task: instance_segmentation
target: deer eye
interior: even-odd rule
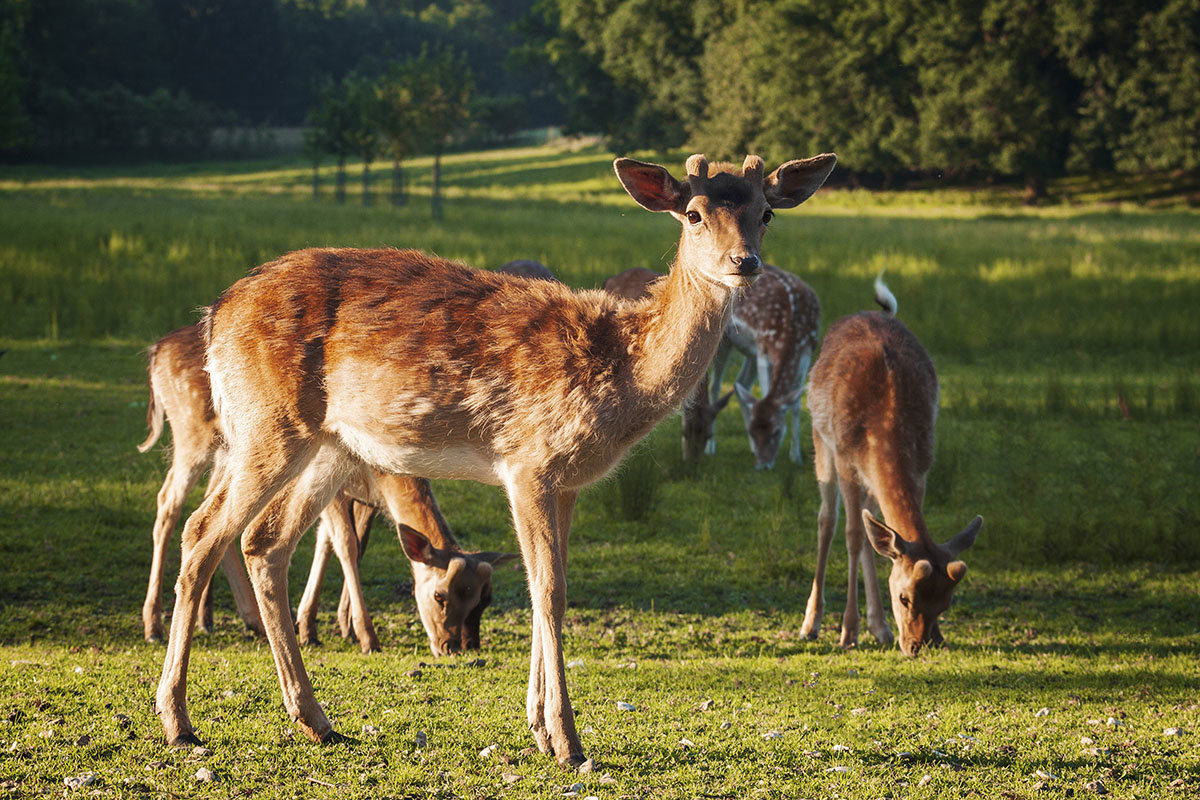
[[[907,609],[910,605],[910,600],[906,595],[901,595],[899,599],[902,605]]]
[[[444,607],[446,603],[447,596],[444,592],[439,591],[434,593],[434,599],[440,606]]]
[[[701,215],[697,211],[691,210],[686,213],[686,217],[691,224],[697,224],[701,222]]]
[[[772,210],[769,209],[764,212],[762,219],[762,225],[768,225],[773,218],[774,214]]]

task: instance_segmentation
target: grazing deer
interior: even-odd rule
[[[736,348],[745,355],[746,361],[734,385],[757,469],[772,469],[787,429],[787,414],[792,413],[792,441],[789,453],[793,462],[801,462],[801,402],[808,370],[817,344],[819,325],[819,302],[816,294],[802,279],[766,263],[763,275],[736,303],[726,345],[719,349],[714,361],[711,396],[715,402],[720,391],[725,365],[730,349]],[[756,376],[763,396],[756,400],[751,389]]]
[[[157,497],[157,510],[153,533],[153,554],[147,592],[142,611],[144,634],[146,641],[161,641],[163,633],[161,595],[162,574],[169,539],[175,528],[188,494],[209,467],[213,466],[215,475],[220,468],[218,427],[211,402],[208,377],[203,370],[204,348],[198,325],[191,325],[169,333],[150,348],[148,356],[149,399],[147,412],[148,436],[137,448],[141,453],[148,452],[162,434],[165,418],[170,420],[173,442],[172,461]],[[265,635],[254,596],[237,551],[231,550],[224,555],[222,567],[229,581],[239,613],[250,629]],[[200,625],[208,632],[212,627],[212,594],[206,589]]]
[[[545,265],[538,261],[529,259],[518,259],[510,261],[495,269],[498,272],[533,279],[552,281],[559,281]]]
[[[462,551],[439,508],[427,480],[387,475],[364,470],[349,479],[321,516],[310,576],[297,613],[300,642],[318,644],[317,627],[318,600],[329,554],[338,550],[339,542],[357,541],[355,553],[337,554],[344,565],[353,554],[360,562],[366,549],[372,517],[378,509],[385,509],[397,525],[398,537],[412,568],[418,611],[435,657],[480,647],[480,624],[483,612],[491,604],[493,568],[518,558],[514,553]],[[357,639],[364,652],[381,649],[368,614],[355,617],[352,589],[358,574],[344,583],[337,612],[342,637]]]
[[[474,480],[506,488],[532,597],[532,648],[525,712],[538,747],[568,766],[585,762],[565,681],[562,641],[568,534],[578,491],[609,472],[627,450],[681,401],[708,367],[729,317],[732,297],[760,273],[759,247],[773,208],[793,208],[818,189],[837,161],[833,154],[789,162],[765,176],[762,159],[750,155],[740,167],[689,157],[686,181],[676,180],[664,167],[621,158],[613,166],[630,195],[647,210],[670,213],[684,226],[670,276],[642,303],[628,303],[596,290],[575,293],[559,283],[521,280],[406,250],[312,249],[291,253],[254,271],[228,289],[206,315],[207,361],[215,404],[228,444],[227,467],[185,526],[175,614],[155,705],[170,744],[198,742],[186,708],[186,675],[193,625],[203,588],[230,542],[243,531],[242,547],[276,662],[285,708],[311,740],[327,741],[335,732],[312,691],[288,612],[287,567],[296,540],[360,463],[384,472]]]
[[[861,562],[864,574],[869,629],[880,644],[894,641],[881,605],[872,549],[893,561],[889,581],[893,611],[900,635],[900,650],[914,657],[923,645],[942,643],[937,617],[949,606],[953,590],[965,575],[966,565],[956,557],[973,544],[984,520],[978,516],[961,532],[940,546],[931,539],[922,514],[926,477],[934,456],[934,432],[938,403],[938,382],[931,359],[915,335],[894,316],[898,307],[894,296],[878,278],[874,294],[885,312],[861,312],[838,320],[827,333],[809,384],[809,408],[813,423],[814,463],[821,494],[818,527],[817,566],[801,634],[815,639],[824,613],[824,579],[830,544],[836,526],[839,491],[846,510],[845,528],[849,566],[847,601],[840,636],[841,647],[855,646],[858,634],[857,570]],[[876,519],[866,507],[872,500],[882,512],[884,523]]]
[[[151,348],[148,361],[150,392],[148,424],[152,431],[138,449],[146,453],[162,434],[165,419],[171,425],[173,440],[172,465],[159,493],[154,533],[154,552],[143,617],[146,640],[161,640],[161,576],[167,545],[187,495],[211,463],[216,462],[210,484],[215,486],[222,461],[217,420],[212,405],[208,375],[204,371],[204,341],[199,323],[170,332]],[[414,594],[434,655],[441,655],[463,647],[478,646],[479,607],[462,608],[463,598],[491,598],[491,567],[515,556],[461,551],[442,516],[426,480],[365,475],[347,483],[362,501],[385,507],[397,522],[408,524],[399,531],[403,547],[413,564]],[[357,565],[373,509],[340,493],[322,514],[316,562],[320,559],[322,578],[328,547],[337,552],[345,578],[339,616],[344,635],[352,631],[364,651],[379,649],[379,643],[362,597]],[[240,613],[249,628],[265,635],[255,598],[236,549],[228,549],[222,561]],[[315,642],[316,594],[320,587],[319,578],[314,592],[300,608],[306,642]],[[205,630],[211,629],[211,592],[205,589]],[[440,602],[437,595],[454,596],[454,603]],[[429,531],[433,544],[418,531]]]
[[[683,402],[681,411],[682,431],[682,455],[685,460],[698,460],[705,443],[713,440],[716,416],[728,403],[732,396],[732,391],[722,396],[715,396],[709,400],[707,372]],[[665,276],[657,272],[641,267],[634,267],[606,279],[603,285],[605,291],[629,300],[640,300],[650,295],[650,286]],[[723,338],[721,347],[727,347]],[[717,383],[717,395],[721,386]]]

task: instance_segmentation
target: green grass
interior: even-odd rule
[[[570,689],[596,775],[570,777],[545,756],[524,754],[529,615],[521,568],[502,568],[484,628],[484,666],[431,659],[409,595],[407,563],[381,530],[363,565],[364,588],[386,651],[366,658],[332,632],[337,575],[324,595],[324,645],[304,652],[318,695],[347,744],[308,745],[285,717],[267,645],[242,633],[221,580],[216,633],[197,637],[188,684],[192,716],[212,755],[167,749],[150,706],[164,651],[141,641],[139,612],[148,565],[155,493],[166,469],[162,449],[143,457],[133,447],[145,437],[145,345],[182,323],[246,270],[287,250],[314,244],[415,246],[490,267],[516,257],[538,258],[579,287],[636,264],[666,268],[677,232],[674,221],[642,211],[622,194],[603,153],[520,150],[449,157],[447,219],[430,222],[419,163],[410,172],[417,194],[404,210],[357,204],[352,173],[347,205],[310,201],[307,167],[272,163],[74,172],[30,169],[0,173],[0,180],[0,567],[0,794],[61,794],[65,777],[94,771],[97,782],[69,795],[192,797],[552,797],[577,780],[596,797],[1065,797],[1100,779],[1117,798],[1190,797],[1200,785],[1200,496],[1200,371],[1200,214],[1106,205],[1025,210],[966,193],[827,193],[773,221],[765,257],[807,279],[823,300],[823,325],[870,304],[870,279],[885,268],[904,318],[932,351],[943,386],[938,448],[925,506],[933,530],[947,537],[978,512],[987,520],[944,628],[950,647],[912,661],[868,643],[849,653],[834,646],[846,582],[844,548],[834,544],[824,632],[816,643],[798,637],[814,559],[817,496],[806,435],[804,463],[755,473],[736,411],[718,419],[718,453],[695,468],[680,462],[678,420],[665,420],[616,476],[582,494],[572,534],[565,641]],[[467,547],[514,550],[504,497],[495,487],[441,481],[438,500]],[[303,539],[290,591],[298,598],[313,540]],[[492,742],[511,764],[476,755]],[[211,786],[193,778],[202,764],[219,776]]]

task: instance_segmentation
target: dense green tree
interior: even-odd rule
[[[915,66],[918,77],[915,103],[919,119],[918,151],[923,165],[966,173],[1019,175],[1025,179],[1027,201],[1034,202],[1044,194],[1046,179],[1061,170],[1067,155],[1079,86],[1055,48],[1053,19],[1048,0],[949,0],[916,17],[917,25],[904,49],[907,62]]]
[[[463,55],[449,49],[422,48],[421,52],[409,65],[414,81],[415,104],[418,109],[416,132],[423,147],[434,156],[431,179],[432,189],[431,208],[434,219],[442,219],[442,198],[440,190],[440,174],[441,158],[447,147],[468,121],[470,112],[470,99],[474,84],[473,75]]]
[[[345,203],[346,160],[356,150],[355,128],[361,121],[356,115],[349,101],[344,83],[336,83],[326,78],[318,89],[319,102],[310,114],[309,123],[316,133],[315,140],[321,149],[337,158],[337,169],[335,181],[335,197],[339,203]]]
[[[403,63],[392,61],[376,84],[375,121],[385,140],[385,152],[392,157],[392,176],[391,205],[398,206],[405,204],[402,162],[412,155],[417,145],[421,110],[417,105],[415,80],[411,62]]]
[[[1138,22],[1133,66],[1117,87],[1117,105],[1129,117],[1128,127],[1122,131],[1115,148],[1115,165],[1128,169],[1200,168],[1200,0],[1169,0],[1159,9],[1146,11]]]
[[[352,73],[343,79],[341,88],[350,118],[347,134],[350,138],[352,151],[362,160],[362,205],[370,205],[370,166],[379,151],[378,100],[375,82],[367,77]]]

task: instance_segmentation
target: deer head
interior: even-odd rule
[[[686,162],[687,180],[678,182],[663,166],[622,158],[614,161],[614,168],[621,182],[633,199],[650,211],[671,213],[684,227],[679,246],[678,263],[695,265],[704,277],[731,288],[749,286],[762,271],[759,252],[763,235],[775,209],[793,207],[803,202],[822,185],[836,162],[836,155],[828,154],[788,162],[764,177],[764,161],[756,155],[747,155],[740,170],[730,165],[709,163],[703,155],[694,154]]]
[[[413,565],[415,597],[420,617],[429,639],[430,648],[435,656],[449,655],[479,647],[479,626],[483,611],[490,604],[492,593],[491,581],[494,567],[515,559],[517,555],[494,552],[467,552],[435,548],[424,535],[402,523],[399,527],[403,549]]]
[[[898,646],[907,656],[915,656],[924,645],[941,645],[943,639],[938,626],[938,617],[949,607],[953,591],[966,574],[966,564],[956,557],[973,544],[984,521],[979,515],[962,531],[944,544],[910,542],[864,509],[862,516],[868,538],[876,552],[892,560],[889,582],[893,612],[900,636]]]
[[[797,387],[782,398],[769,395],[757,401],[750,390],[739,384],[735,384],[735,389],[753,451],[757,470],[768,470],[773,468],[785,433],[786,424],[785,409],[798,402],[804,386]]]

